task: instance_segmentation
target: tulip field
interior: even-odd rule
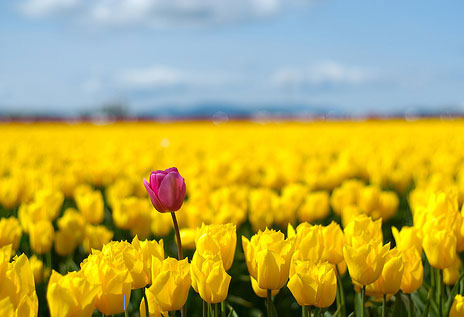
[[[17,123],[0,123],[0,316],[203,316],[208,317],[263,316],[464,316],[464,206],[464,120],[423,119],[415,121],[395,120],[284,122],[213,122]]]

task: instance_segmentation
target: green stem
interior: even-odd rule
[[[414,315],[414,302],[412,300],[411,294],[408,294],[409,302],[409,308],[408,317],[413,317]]]
[[[267,316],[270,317],[272,316],[272,312],[271,314],[272,308],[272,291],[269,289],[267,289],[267,297],[266,301],[267,305]]]
[[[439,311],[438,313],[439,317],[442,317],[443,313],[443,275],[441,270],[437,268],[438,272],[439,279],[438,283],[439,287],[438,293],[439,301]]]
[[[51,251],[49,251],[46,255],[46,266],[51,269],[52,269],[52,258]]]
[[[384,293],[382,303],[382,317],[385,317],[386,303],[386,296]]]
[[[202,307],[203,305],[202,309],[203,307],[202,313],[202,317],[207,317],[208,314],[207,313],[208,309],[206,301],[203,301],[203,303]]]
[[[345,299],[342,281],[339,272],[338,267],[339,266],[335,265],[337,277],[338,290],[337,295],[339,295],[340,305],[339,309],[341,316],[346,316],[346,312]]]
[[[183,259],[183,253],[181,240],[180,233],[177,221],[175,214],[175,212],[171,212],[171,214],[175,231],[176,239],[178,254],[178,259],[179,261]],[[185,304],[181,309],[181,317],[185,317],[187,316],[186,311]]]
[[[226,306],[225,301],[222,301],[221,304],[221,317],[226,317]]]
[[[366,287],[364,284],[361,290],[361,296],[362,306],[361,313],[361,317],[364,317],[365,315],[365,291]]]
[[[302,306],[302,317],[311,317],[311,306]]]
[[[145,310],[146,314],[144,314],[148,317],[149,317],[149,307],[147,298],[146,293],[146,289],[144,286],[142,289],[142,293],[145,304]]]

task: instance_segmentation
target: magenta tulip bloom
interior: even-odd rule
[[[155,171],[150,174],[150,182],[148,182],[144,179],[143,181],[152,203],[156,210],[163,213],[168,212],[173,212],[179,210],[183,203],[185,197],[186,189],[184,178],[178,172],[177,168],[173,167],[165,170],[164,171],[160,170]]]

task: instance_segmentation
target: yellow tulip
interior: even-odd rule
[[[0,280],[2,285],[1,290],[1,298],[0,310],[3,316],[37,316],[38,312],[38,300],[35,289],[34,275],[31,269],[29,261],[26,255],[22,254],[13,258],[12,262],[9,262],[11,251],[11,246],[3,247],[0,253]]]
[[[309,260],[315,263],[320,262],[324,246],[323,241],[323,230],[322,226],[318,225],[313,225],[306,223],[302,223],[296,228],[295,250],[292,261],[300,260],[301,261],[305,261]]]
[[[454,299],[450,312],[449,317],[460,317],[464,316],[464,296],[457,294]]]
[[[192,286],[197,293],[199,293],[201,298],[209,304],[223,302],[227,297],[229,285],[232,277],[226,273],[220,254],[203,254],[197,250],[194,255],[190,266],[192,281]]]
[[[95,306],[97,295],[99,290],[98,286],[89,282],[81,271],[75,272],[70,272],[63,276],[57,272],[53,271],[50,278],[47,289],[47,299],[51,317],[68,316],[79,317],[92,316]]]
[[[128,271],[132,280],[132,289],[138,289],[144,287],[148,284],[150,272],[144,271],[144,264],[143,255],[131,244],[126,241],[111,241],[103,246],[101,252],[108,260],[120,265],[118,269]]]
[[[149,315],[148,317],[158,317],[167,316],[167,312],[162,312],[152,292],[148,291],[146,291],[146,295],[148,302]],[[145,300],[145,298],[142,298],[141,302],[139,307],[140,317],[147,317],[146,311]]]
[[[252,288],[256,295],[262,298],[267,298],[267,290],[265,289],[260,288],[257,281],[251,275],[250,277]],[[271,290],[271,295],[274,296],[278,294],[280,290],[281,289]]]
[[[22,236],[22,230],[18,219],[14,217],[4,218],[0,219],[0,247],[10,244],[12,245],[13,252],[17,251],[19,246],[20,240]]]
[[[193,250],[195,249],[195,245],[196,229],[194,228],[183,228],[179,230],[183,248],[191,250]]]
[[[414,247],[410,248],[402,251],[401,252],[403,259],[404,268],[402,280],[401,284],[401,288],[402,292],[408,294],[412,293],[418,289],[422,285],[423,279],[423,268],[422,259],[420,255]]]
[[[356,240],[352,240],[354,246],[345,245],[343,251],[345,260],[352,280],[362,285],[369,285],[378,279],[381,274],[390,247],[390,243],[383,246],[381,243],[370,243],[363,241],[360,243],[356,243]]]
[[[327,262],[316,264],[309,261],[296,261],[295,268],[295,273],[289,278],[288,287],[300,306],[305,306],[309,305],[321,308],[329,307],[335,300],[337,289],[337,280],[333,265]]]
[[[401,251],[409,249],[411,247],[415,248],[418,253],[422,255],[422,240],[420,239],[419,230],[414,227],[403,226],[400,231],[395,227],[391,228],[396,244],[397,248]]]
[[[314,222],[312,221],[323,219],[328,216],[330,209],[329,200],[329,196],[328,192],[324,191],[319,191],[317,192],[313,192],[308,194],[305,199],[304,202],[298,210],[298,219],[302,222]]]
[[[43,280],[44,276],[44,273],[43,262],[34,255],[29,258],[30,266],[34,276],[34,280],[36,285],[40,284]]]
[[[393,295],[397,293],[400,289],[401,284],[403,275],[404,268],[403,261],[401,254],[396,247],[388,251],[384,266],[381,274],[377,280],[373,283],[366,286],[366,295],[377,297],[381,297],[388,294]]]
[[[344,260],[343,255],[343,247],[345,244],[345,239],[343,231],[341,229],[339,224],[333,221],[327,226],[323,226],[322,229],[323,249],[322,250],[321,261],[327,261],[332,264],[338,264]]]
[[[169,257],[161,262],[157,257],[152,257],[152,269],[153,283],[147,290],[152,293],[162,311],[172,311],[179,310],[185,303],[187,299],[190,287],[192,282],[190,272],[190,265],[187,259],[179,261],[176,259]]]
[[[58,229],[64,231],[71,233],[75,242],[76,246],[82,243],[85,235],[85,224],[86,226],[85,220],[81,213],[73,208],[67,208],[64,212],[62,217],[57,220]]]
[[[88,223],[93,224],[98,224],[102,222],[104,217],[104,204],[102,195],[100,191],[87,191],[75,195],[76,204],[79,210],[82,214]]]
[[[450,266],[444,269],[443,272],[443,280],[446,285],[454,285],[457,281],[459,277],[459,274],[461,266],[461,261],[457,255],[455,261],[451,266]]]
[[[53,244],[55,235],[53,226],[51,222],[44,220],[40,221],[30,228],[29,237],[32,250],[37,254],[44,254],[50,252],[51,248]]]
[[[383,243],[383,237],[381,229],[382,222],[381,219],[374,221],[373,222],[371,218],[364,214],[354,217],[344,230],[347,245],[353,245],[352,239],[356,237],[361,239],[367,242],[376,243]]]
[[[73,232],[66,230],[58,230],[55,235],[54,247],[57,254],[64,257],[69,255],[72,254],[77,246],[75,237],[73,233]]]
[[[450,266],[455,262],[456,256],[456,237],[454,233],[443,229],[444,230],[439,230],[428,232],[424,235],[423,242],[423,248],[429,262],[432,267],[442,269],[446,268]]]
[[[95,225],[87,225],[85,228],[85,234],[84,238],[83,243],[84,250],[88,253],[90,253],[92,249],[98,250],[102,249],[104,244],[109,242],[113,237],[113,232],[107,229],[105,226],[101,225],[93,226]]]
[[[236,225],[229,223],[219,225],[215,224],[211,225],[206,225],[202,224],[200,228],[197,229],[195,240],[197,250],[202,253],[207,252],[217,253],[219,251],[223,262],[225,270],[228,270],[232,265],[234,258],[237,240],[236,229]],[[212,239],[202,238],[205,234]]]
[[[89,282],[97,286],[98,290],[95,305],[99,311],[106,315],[110,315],[122,313],[126,310],[130,300],[132,282],[133,281],[125,265],[121,256],[110,258],[104,255],[101,251],[93,250],[92,254],[87,257],[81,264],[81,270]]]
[[[379,217],[381,217],[383,221],[385,221],[393,217],[398,209],[399,201],[398,197],[395,192],[387,191],[385,192],[381,192],[379,199]]]
[[[249,273],[252,277],[256,279],[260,288],[274,290],[283,287],[288,280],[291,258],[293,254],[293,239],[285,239],[283,233],[267,229],[264,232],[260,231],[249,240],[242,236],[242,244]]]
[[[132,241],[132,245],[141,255],[143,259],[143,269],[145,273],[148,278],[148,284],[152,284],[152,275],[151,271],[152,261],[152,257],[155,257],[161,260],[165,259],[164,258],[164,244],[162,238],[158,243],[154,240],[146,240],[140,241],[136,235]]]
[[[45,207],[48,215],[48,219],[51,221],[57,218],[59,215],[60,210],[64,200],[64,194],[60,191],[55,190],[50,188],[48,188],[37,191],[34,198],[34,201],[41,206]]]

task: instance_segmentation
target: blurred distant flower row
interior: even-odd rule
[[[202,311],[201,300],[208,304],[208,310],[223,309],[256,315],[265,310],[263,299],[272,296],[279,315],[303,309],[308,315],[317,311],[344,316],[353,311],[379,314],[386,309],[403,309],[413,314],[464,316],[464,284],[462,280],[461,253],[464,249],[464,125],[460,122],[431,121],[412,122],[242,123],[177,123],[167,124],[131,123],[106,125],[12,124],[0,126],[0,278],[0,313],[22,316],[49,313],[53,316],[90,316],[97,310],[107,315],[129,312],[145,314],[147,305],[151,316],[179,309],[189,300],[188,310],[199,317]],[[170,214],[155,212],[142,182],[153,169],[177,166],[187,182],[186,201],[177,214],[182,241],[189,257],[181,261],[174,259],[175,250]]]

